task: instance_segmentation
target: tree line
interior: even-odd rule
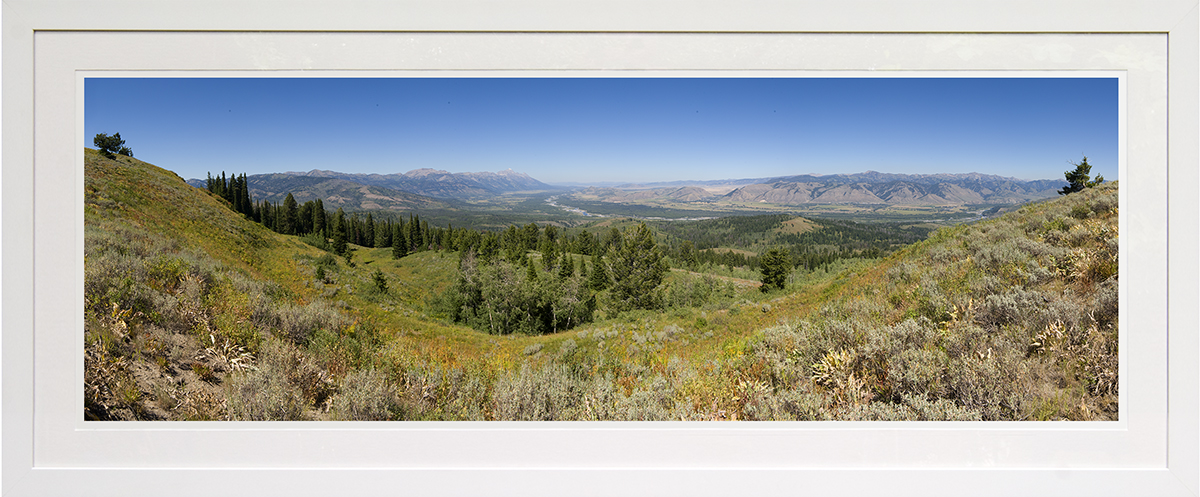
[[[282,202],[254,201],[249,191],[246,175],[227,177],[224,172],[218,177],[208,174],[206,185],[208,191],[226,200],[232,209],[278,233],[304,237],[306,241],[343,256],[348,249],[348,244],[378,248],[392,247],[396,258],[412,252],[447,246],[451,228],[444,229],[432,227],[415,213],[409,213],[407,223],[403,217],[377,219],[369,212],[364,218],[357,213],[346,214],[341,207],[331,213],[326,209],[321,198],[299,204],[290,191]]]
[[[377,219],[374,214],[346,213],[340,207],[331,214],[319,198],[299,204],[289,192],[282,202],[253,201],[245,174],[229,177],[223,172],[218,178],[208,174],[207,191],[227,201],[230,208],[278,233],[299,236],[304,242],[349,258],[349,244],[377,248],[391,247],[394,259],[422,250],[441,250],[459,253],[459,279],[433,304],[438,313],[452,320],[489,333],[552,333],[590,322],[598,307],[617,312],[641,309],[660,309],[676,305],[693,305],[716,294],[687,286],[669,289],[663,283],[671,265],[695,270],[708,263],[762,270],[763,290],[782,289],[787,276],[796,266],[812,268],[849,256],[878,255],[873,250],[847,251],[816,247],[776,247],[761,256],[709,249],[698,250],[690,239],[668,246],[660,245],[645,222],[622,230],[614,227],[597,232],[585,230],[570,234],[553,225],[543,226],[533,223],[493,230],[432,226],[415,214]],[[763,216],[770,219],[751,219],[751,224],[764,230],[786,218]],[[735,230],[748,235],[743,227]]]

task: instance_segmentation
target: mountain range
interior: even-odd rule
[[[431,169],[419,169],[400,174],[357,174],[315,169],[307,172],[291,172],[248,175],[247,181],[252,199],[281,203],[289,192],[300,203],[320,198],[327,208],[335,209],[340,207],[349,210],[400,210],[440,208],[449,207],[445,200],[457,200],[487,197],[519,191],[543,191],[560,189],[536,180],[525,174],[507,170],[495,173],[487,172],[455,173]],[[192,179],[187,183],[199,188],[206,188],[206,180]]]
[[[805,175],[764,178],[637,184],[577,189],[567,197],[582,200],[635,204],[653,200],[683,202],[765,203],[779,205],[835,204],[935,205],[988,204],[1015,204],[1057,196],[1057,191],[1067,183],[1063,180],[1027,180],[977,173],[951,174],[897,174],[869,171],[855,174]],[[253,175],[246,177],[254,199],[280,202],[290,192],[298,202],[321,198],[327,207],[354,210],[434,208],[447,207],[446,201],[485,198],[514,192],[565,191],[566,187],[547,184],[516,171],[454,173],[426,168],[395,174],[360,174],[321,170]],[[204,180],[194,179],[188,182],[194,186],[204,187]]]
[[[302,177],[344,180],[365,185],[374,186],[438,198],[466,199],[476,197],[484,197],[513,192],[554,190],[558,188],[541,182],[523,173],[516,172],[511,169],[497,172],[477,172],[455,173],[427,168],[422,168],[399,174],[356,174],[316,169],[306,172],[290,172],[282,174]]]
[[[673,183],[669,186],[643,185],[628,185],[612,188],[587,188],[574,193],[575,199],[611,202],[634,203],[650,199],[696,202],[766,203],[780,205],[828,204],[946,205],[973,204],[1013,204],[1057,196],[1057,190],[1067,183],[1062,180],[1027,180],[976,173],[915,175],[882,173],[870,171],[864,173],[829,175],[803,175],[751,180],[724,180],[715,182]]]

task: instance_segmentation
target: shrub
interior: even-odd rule
[[[674,391],[665,378],[657,375],[650,379],[647,385],[635,389],[627,396],[617,394],[612,419],[626,421],[649,421],[679,419],[673,415],[674,402],[672,398]],[[689,416],[682,414],[683,419]]]
[[[1072,207],[1070,212],[1070,216],[1076,219],[1085,219],[1094,211],[1088,206],[1083,204],[1079,204]]]
[[[578,382],[570,376],[566,368],[562,365],[552,364],[540,369],[533,369],[527,363],[522,365],[519,371],[499,379],[496,383],[493,394],[493,408],[495,419],[502,420],[526,420],[547,421],[572,419],[577,416],[578,406],[576,402],[580,399]]]
[[[278,339],[264,340],[259,360],[259,373],[270,377],[272,381],[282,381],[289,392],[294,391],[299,393],[301,405],[306,407],[321,406],[335,390],[335,384],[327,371],[317,365],[309,356],[292,344]]]
[[[1022,360],[1024,355],[1017,343],[1006,346],[995,344],[986,348],[982,346],[971,353],[951,360],[947,374],[947,387],[949,395],[965,408],[977,412],[983,420],[1020,419],[1022,414],[1027,411],[1027,392],[1031,391],[1028,384],[1031,379],[1028,373],[1028,365]]]
[[[268,420],[277,421],[299,420],[304,419],[304,403],[301,391],[289,382],[281,375],[266,371],[250,371],[231,375],[228,385],[227,400],[230,415],[233,420],[260,421]]]
[[[315,300],[306,305],[276,304],[263,296],[252,301],[253,307],[252,319],[259,327],[279,330],[283,335],[297,344],[307,344],[315,332],[322,329],[333,331],[340,330],[350,325],[351,321],[325,300]]]
[[[919,396],[905,395],[900,402],[895,403],[887,402],[874,402],[853,406],[841,413],[837,418],[849,420],[892,421],[978,421],[982,418],[979,413],[971,410],[965,409],[946,399],[938,399],[931,401]]]
[[[397,391],[387,380],[385,375],[375,369],[360,369],[349,374],[343,379],[339,393],[331,398],[330,405],[330,414],[332,419],[362,421],[371,421],[392,419],[399,414],[400,405]]]
[[[388,290],[388,285],[385,277],[381,270],[376,269],[372,276],[374,285],[378,292],[386,294]]]
[[[748,399],[743,408],[744,417],[749,420],[769,420],[810,421],[827,420],[832,419],[831,413],[825,408],[831,401],[826,395],[793,389],[786,389],[776,393],[770,392],[756,392]]]

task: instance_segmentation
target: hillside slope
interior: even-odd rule
[[[458,280],[459,254],[425,251],[394,260],[389,249],[355,248],[348,258],[337,257],[249,222],[208,192],[187,185],[171,172],[131,158],[106,159],[88,149],[85,159],[85,418],[96,420],[148,419],[563,420],[731,420],[914,419],[937,420],[1116,419],[1118,402],[1118,185],[1110,184],[1017,209],[996,219],[942,230],[881,260],[838,261],[827,269],[793,272],[787,291],[770,293],[735,286],[711,275],[672,272],[661,287],[663,309],[599,313],[595,320],[563,332],[536,336],[491,335],[442,321],[428,304]]]
[[[1107,184],[1046,202],[1027,205],[998,219],[943,229],[874,266],[863,266],[838,277],[845,283],[822,299],[816,311],[788,324],[767,329],[752,338],[747,359],[739,368],[757,383],[746,395],[745,414],[758,419],[969,419],[997,420],[1116,419],[1118,408],[1118,189],[1116,183]]]
[[[394,387],[372,366],[390,333],[419,327],[430,341],[472,332],[424,322],[415,310],[451,269],[449,262],[434,254],[419,254],[401,263],[386,263],[389,275],[419,275],[431,287],[418,289],[392,278],[393,291],[386,296],[377,291],[371,272],[385,263],[361,253],[355,266],[298,241],[296,237],[278,235],[232,211],[224,200],[187,184],[172,172],[128,157],[105,158],[92,150],[85,150],[85,420],[385,419],[396,407]],[[472,341],[460,347],[466,357],[480,341]]]

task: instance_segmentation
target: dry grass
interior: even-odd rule
[[[946,229],[880,262],[838,261],[825,270],[795,274],[788,293],[767,295],[701,275],[672,273],[667,309],[597,315],[596,321],[560,334],[494,337],[432,317],[425,303],[457,280],[457,255],[423,251],[395,261],[388,250],[356,247],[354,268],[292,238],[271,233],[231,212],[220,200],[187,186],[171,173],[134,160],[112,161],[87,153],[85,264],[85,416],[89,419],[624,419],[634,420],[867,419],[1115,419],[1118,402],[1117,238],[1116,184],[1023,208],[994,220]],[[379,292],[371,277],[377,269],[385,276],[389,291]],[[793,233],[813,226],[799,217],[784,225]]]

